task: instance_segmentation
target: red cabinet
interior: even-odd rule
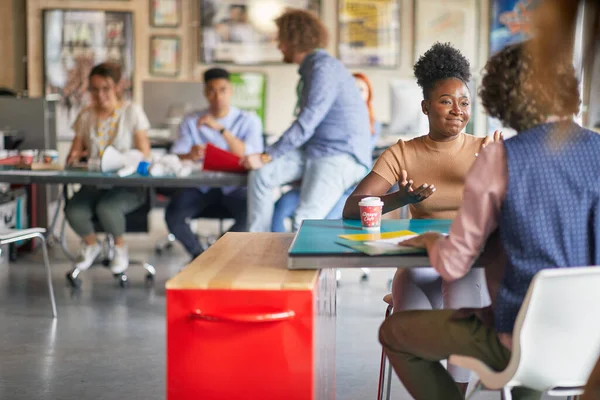
[[[308,400],[335,400],[335,277],[332,270],[314,271],[287,271],[287,251],[294,236],[287,234],[257,233],[229,233],[167,284],[167,400],[207,399]]]

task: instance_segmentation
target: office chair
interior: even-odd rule
[[[126,215],[126,233],[149,233],[148,215],[152,207],[152,191],[148,191],[147,200],[143,205]],[[114,238],[107,233],[102,243],[102,252],[99,260],[101,265],[108,268],[114,255]],[[149,285],[153,284],[156,271],[154,267],[149,263],[133,259],[129,259],[129,265],[141,265],[146,272],[145,283]],[[66,274],[66,278],[69,285],[74,288],[78,288],[81,286],[80,271],[75,268]],[[113,275],[121,287],[127,287],[128,283],[128,277],[126,272]],[[70,197],[69,191],[69,185],[64,185],[63,190],[63,198],[66,206]],[[103,228],[95,217],[93,220],[95,233],[104,233]],[[66,217],[62,224],[61,241],[64,250],[66,250],[66,246],[64,241]],[[66,253],[71,260],[75,259],[67,250]]]

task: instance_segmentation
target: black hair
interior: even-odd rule
[[[416,76],[418,85],[422,88],[424,99],[428,98],[431,90],[434,88],[436,83],[442,80],[452,78],[458,79],[467,85],[471,77],[470,67],[470,63],[461,53],[449,43],[443,43],[436,42],[431,48],[424,53],[414,65],[414,75]]]
[[[116,85],[120,82],[122,74],[120,65],[110,62],[104,62],[93,67],[89,75],[90,80],[92,76],[100,76],[104,78],[111,78]]]
[[[0,96],[13,97],[17,97],[17,93],[11,89],[3,87],[1,87],[0,90]]]
[[[229,81],[230,79],[230,73],[226,70],[222,68],[214,68],[207,70],[204,74],[204,83],[207,83],[212,80],[217,79],[225,79]]]

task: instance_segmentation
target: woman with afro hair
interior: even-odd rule
[[[468,83],[471,77],[469,62],[460,52],[449,44],[436,43],[414,64],[414,73],[423,92],[422,111],[428,118],[429,134],[407,141],[401,140],[386,150],[377,161],[372,170],[361,182],[345,204],[344,218],[360,219],[358,202],[364,197],[377,196],[383,199],[385,214],[408,204],[412,219],[454,219],[461,204],[465,178],[478,153],[492,140],[465,134],[464,130],[471,116],[471,99]],[[456,309],[466,307],[481,307],[488,304],[489,300],[483,270],[475,269],[462,279],[452,282],[445,282],[433,268],[397,269],[392,286],[393,307],[395,312],[417,308],[424,297],[428,300],[432,309]],[[468,371],[449,365],[449,371],[462,390],[466,390],[470,375]],[[398,191],[387,194],[389,189],[396,183],[400,186]],[[494,140],[501,140],[501,133],[495,132]]]

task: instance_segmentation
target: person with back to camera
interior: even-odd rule
[[[273,215],[272,232],[286,232],[284,221],[288,218],[292,218],[300,200],[300,189],[296,187],[287,192],[276,202]],[[371,142],[371,149],[375,146],[375,142],[379,138],[381,131],[381,123],[375,119],[374,111],[372,103],[373,97],[373,92],[371,83],[367,76],[362,73],[352,73],[369,113],[370,126],[370,130],[364,134],[369,135]],[[354,188],[349,188],[329,212],[325,219],[337,219],[341,218],[344,205],[347,198],[352,192]]]
[[[110,144],[122,153],[135,148],[139,149],[146,157],[150,155],[150,144],[147,134],[150,124],[142,108],[136,104],[121,100],[121,69],[117,64],[105,63],[94,66],[89,76],[89,89],[93,104],[80,112],[73,125],[75,134],[66,163],[75,163],[85,156],[94,159],[99,159]],[[112,273],[117,274],[125,272],[129,264],[128,251],[124,237],[126,221],[125,216],[141,206],[146,201],[147,193],[144,188],[101,188],[85,185],[68,201],[65,211],[66,218],[73,230],[81,237],[84,244],[76,261],[75,268],[80,271],[87,270],[101,253],[101,247],[97,240],[94,230],[93,218],[96,217],[105,231],[114,237],[115,245],[115,254],[110,266]]]
[[[365,197],[380,196],[384,203],[384,214],[409,204],[412,219],[454,219],[462,201],[462,192],[466,175],[477,155],[492,139],[465,134],[464,130],[471,116],[471,99],[468,83],[471,77],[469,62],[460,52],[449,44],[436,43],[415,63],[414,70],[417,82],[423,91],[422,110],[429,120],[429,134],[407,141],[400,141],[386,150],[377,161],[372,170],[362,181],[347,201],[344,210],[344,218],[360,219],[358,202]],[[443,281],[439,274],[432,268],[398,269],[392,283],[392,295],[394,312],[414,309],[424,296],[432,309],[471,307],[479,307],[489,302],[483,271],[475,269],[462,279],[450,283]],[[469,371],[449,365],[449,370],[462,389],[466,390],[470,375]],[[399,190],[386,195],[395,182],[399,184]],[[501,140],[501,133],[495,132],[494,140]]]

